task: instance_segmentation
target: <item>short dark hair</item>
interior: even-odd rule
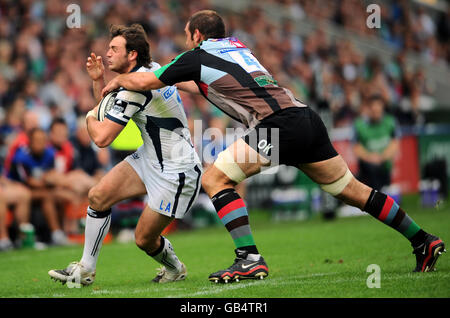
[[[34,135],[38,133],[44,133],[47,137],[47,134],[45,130],[39,127],[35,127],[31,129],[28,134],[28,137],[30,140],[33,139]]]
[[[144,66],[148,66],[152,61],[150,51],[150,47],[145,30],[140,24],[132,24],[131,26],[117,25],[111,25],[110,29],[110,33],[111,39],[115,37],[120,36],[124,37],[126,41],[126,47],[127,53],[134,50],[138,53],[137,60],[137,65]]]
[[[368,103],[371,104],[378,101],[382,103],[384,107],[385,102],[384,98],[379,94],[373,94],[368,97]]]
[[[53,119],[50,125],[50,130],[52,130],[55,125],[60,124],[67,126],[67,125],[66,121],[62,118],[61,117],[57,117]]]
[[[201,34],[205,36],[205,39],[214,38],[225,38],[225,27],[223,19],[216,12],[212,10],[203,10],[197,12],[190,17],[189,22],[189,30],[193,39],[194,30],[198,29]]]

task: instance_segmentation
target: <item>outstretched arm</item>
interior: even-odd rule
[[[106,85],[102,91],[102,98],[110,92],[121,87],[131,91],[146,91],[161,88],[167,86],[157,78],[153,72],[134,72],[132,73],[122,74],[117,76],[113,79]]]
[[[180,90],[193,94],[200,94],[200,91],[197,85],[194,81],[189,81],[185,82],[181,82],[176,84],[175,86]]]
[[[170,63],[158,69],[154,72],[137,72],[119,75],[109,82],[103,90],[101,95],[103,96],[120,87],[133,91],[144,91],[158,89],[168,85],[174,85],[181,82],[187,82],[192,80],[196,81],[200,81],[200,74],[201,66],[197,52],[191,50],[180,54]]]

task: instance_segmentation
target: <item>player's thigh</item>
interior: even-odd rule
[[[104,176],[101,179],[89,192],[89,200],[92,202],[97,203],[103,206],[111,206],[116,203],[126,199],[146,194],[146,189],[144,184],[131,165],[127,161],[122,161],[115,166]]]
[[[166,216],[154,211],[147,205],[140,217],[136,227],[135,232],[136,244],[139,246],[145,246],[152,243],[156,242],[156,241],[162,232],[173,220],[173,218]]]
[[[242,139],[238,139],[232,144],[220,153],[214,164],[208,167],[202,178],[202,184],[207,193],[212,195],[221,190],[226,186],[233,186],[239,183],[245,179],[260,172],[262,167],[270,165],[270,161],[259,154]]]

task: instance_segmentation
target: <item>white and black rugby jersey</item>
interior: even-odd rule
[[[193,146],[186,116],[181,99],[175,86],[167,86],[160,89],[141,92],[130,91],[120,88],[115,100],[114,106],[109,110],[105,117],[117,123],[125,126],[131,117],[139,128],[143,140],[144,154],[151,164],[159,167],[162,171],[170,173],[177,172],[182,172],[190,169],[201,162]],[[149,68],[142,66],[135,67],[131,72],[151,72],[161,68],[158,63],[152,62]]]

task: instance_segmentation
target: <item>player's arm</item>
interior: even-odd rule
[[[102,96],[104,96],[110,92],[120,87],[133,91],[144,91],[158,89],[168,85],[173,85],[180,82],[192,81],[200,81],[200,66],[199,58],[195,51],[188,51],[179,55],[170,63],[153,72],[136,72],[118,75],[106,85],[102,92]]]
[[[107,118],[104,119],[104,121],[98,121],[94,113],[88,114],[87,118],[86,116],[87,130],[92,140],[99,148],[104,148],[110,145],[123,129],[125,126],[115,122]],[[97,107],[93,109],[95,113]]]
[[[144,109],[145,105],[149,102],[148,95],[125,90],[120,90],[117,95],[114,102],[114,106],[106,113],[103,121],[98,121],[97,117],[98,106],[97,106],[87,114],[87,129],[91,138],[98,147],[103,148],[109,146],[119,134],[136,112]]]
[[[201,95],[200,94],[200,91],[197,85],[194,81],[190,81],[186,82],[182,82],[178,83],[175,85],[178,89],[188,93]]]
[[[121,74],[112,79],[102,90],[102,96],[106,96],[110,92],[121,87],[131,91],[146,91],[161,88],[167,86],[157,78],[153,72],[132,72],[134,73]]]

